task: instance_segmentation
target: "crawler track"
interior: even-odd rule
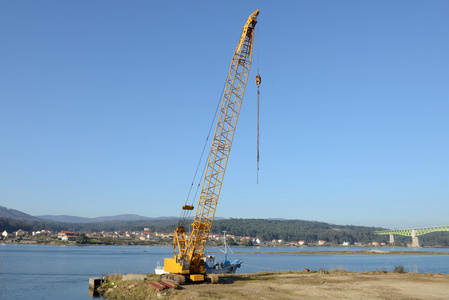
[[[169,273],[165,274],[162,274],[161,277],[162,280],[170,280],[174,282],[178,285],[184,285],[186,281],[186,280],[185,276],[177,274]]]

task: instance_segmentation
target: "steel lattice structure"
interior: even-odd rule
[[[412,229],[403,229],[393,230],[379,231],[373,232],[377,235],[387,235],[391,234],[395,235],[408,236],[412,237],[419,236],[433,232],[442,231],[449,231],[449,226],[439,226],[435,227],[420,228]]]
[[[212,225],[230,152],[249,73],[251,64],[254,31],[259,12],[257,9],[248,19],[244,27],[236,49],[234,53],[229,71],[220,109],[215,132],[209,155],[204,178],[191,234],[187,241],[184,227],[180,226],[175,231],[174,240],[175,258],[166,258],[164,262],[164,270],[169,273],[184,274],[201,274],[206,272],[203,258],[204,250]],[[183,209],[192,210],[194,206],[184,205]],[[196,277],[191,275],[190,279],[195,281],[202,276]]]

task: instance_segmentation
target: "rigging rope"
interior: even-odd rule
[[[246,266],[256,268],[265,270],[278,271],[284,271],[286,270],[279,269],[275,269],[263,267],[253,266],[255,265],[250,265],[246,263],[243,264]]]
[[[198,184],[193,198],[190,197],[191,192],[197,177],[198,171],[202,162],[205,150],[209,140],[213,126],[214,126],[221,103],[222,98],[226,85],[226,79],[221,93],[218,101],[214,116],[211,123],[200,157],[195,171],[189,191],[186,198],[185,205],[187,205],[189,201],[189,198],[191,198],[191,205],[193,205],[195,199],[198,193],[199,188],[201,184],[201,180],[204,176],[207,164],[207,160],[204,164],[203,170],[201,176],[198,180]],[[182,210],[180,219],[179,220],[178,225],[183,227],[187,220],[190,216],[191,210]]]

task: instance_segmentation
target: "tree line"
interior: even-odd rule
[[[356,242],[368,243],[374,240],[384,240],[384,237],[374,236],[374,231],[383,229],[381,228],[367,227],[361,226],[352,226],[335,225],[322,222],[298,220],[278,220],[256,219],[234,219],[229,219],[215,221],[213,227],[217,232],[226,231],[235,235],[255,237],[265,241],[278,240],[282,240],[288,242],[297,242],[301,239],[307,243],[314,243],[319,240],[323,240],[329,243],[336,244],[341,244],[344,242],[348,242],[352,244]]]
[[[264,241],[281,240],[288,242],[297,242],[301,239],[307,243],[314,243],[321,239],[332,244],[341,244],[346,241],[352,244],[356,242],[367,244],[374,241],[388,243],[389,235],[375,235],[373,231],[385,230],[385,228],[348,225],[336,225],[317,221],[289,220],[249,219],[231,219],[215,220],[212,227],[212,233],[220,234],[224,231],[235,236],[258,238]],[[171,232],[177,227],[178,219],[163,219],[128,221],[115,221],[88,223],[68,223],[43,220],[31,221],[0,218],[0,230],[11,232],[21,229],[29,232],[45,229],[55,232],[66,230],[87,233],[104,231],[108,232],[115,231],[141,231],[145,228],[149,228],[150,232]],[[449,232],[435,232],[418,237],[421,244],[432,246],[449,246]],[[396,245],[411,243],[411,237],[395,236]]]

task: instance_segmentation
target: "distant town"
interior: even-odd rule
[[[7,243],[40,244],[93,245],[171,245],[173,240],[174,233],[149,232],[149,228],[145,228],[141,231],[118,231],[106,232],[106,231],[87,233],[77,233],[70,231],[53,232],[45,229],[38,231],[27,232],[21,229],[13,232],[8,232],[4,230],[1,235],[2,242]],[[302,240],[296,241],[285,241],[281,239],[274,239],[270,241],[265,241],[259,238],[247,236],[237,236],[230,234],[225,234],[228,245],[239,246],[330,246],[335,244],[322,240],[318,240],[312,243]],[[356,242],[352,244],[345,240],[340,246],[387,246],[387,243],[374,241],[367,244]],[[208,242],[213,245],[221,245],[224,241],[224,236],[216,233],[209,235]]]
[[[36,217],[16,210],[0,206],[0,242],[5,243],[74,245],[173,245],[173,233],[179,220],[174,217],[166,217],[150,218],[137,215],[122,215],[94,218],[86,218],[62,215],[58,216],[49,215]],[[385,228],[350,225],[343,225],[331,224],[323,222],[294,219],[255,219],[217,218],[208,237],[208,244],[220,246],[223,242],[223,235],[226,231],[226,243],[231,246],[290,246],[295,247],[318,246],[400,246],[407,247],[412,243],[412,239],[407,236],[396,235],[393,240],[387,235],[376,235],[376,231],[385,230]],[[429,247],[449,247],[449,235],[445,232],[434,232],[420,236],[419,240],[421,245]]]

